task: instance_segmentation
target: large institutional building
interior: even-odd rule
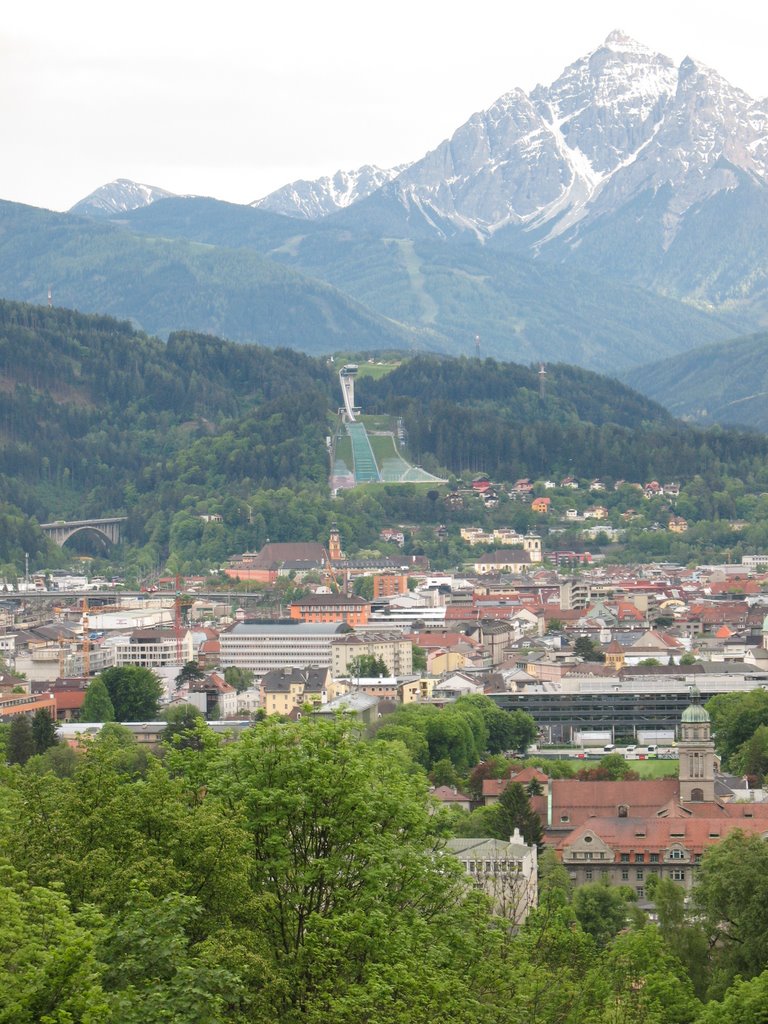
[[[317,667],[330,669],[332,660],[331,643],[347,627],[342,623],[307,623],[297,620],[257,623],[247,622],[239,623],[220,633],[221,667],[225,668],[233,666],[251,671],[259,679],[272,669]]]
[[[639,901],[645,901],[648,880],[653,877],[670,879],[688,888],[705,851],[736,829],[768,839],[768,802],[737,802],[717,778],[717,763],[709,715],[700,702],[699,690],[692,686],[689,702],[680,719],[679,760],[678,778],[628,781],[590,781],[550,779],[543,775],[536,776],[541,795],[531,796],[531,803],[543,821],[546,843],[554,848],[575,885],[601,881],[632,886]],[[495,799],[509,781],[529,782],[522,772],[506,781],[486,780],[483,787],[486,801]]]

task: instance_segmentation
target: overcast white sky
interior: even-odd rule
[[[615,27],[679,62],[686,54],[709,65],[756,98],[768,95],[768,5],[755,0],[632,0],[584,0],[580,3],[497,0],[388,0],[374,8],[357,1],[244,4],[223,0],[210,4],[138,0],[120,6],[99,0],[17,0],[5,6],[0,24],[0,126],[4,143],[0,171],[0,198],[63,211],[101,185],[120,176],[171,190],[247,203],[298,177],[311,178],[370,163],[388,166],[418,158],[450,134],[472,114],[512,88],[552,82],[565,66],[596,48]]]

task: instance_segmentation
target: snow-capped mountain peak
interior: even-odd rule
[[[72,207],[69,212],[94,217],[109,217],[146,206],[160,199],[175,197],[173,193],[157,187],[135,182],[125,178],[119,178],[97,189]]]
[[[357,202],[388,181],[388,197],[417,211],[429,225],[453,222],[457,230],[470,230],[482,238],[514,226],[535,236],[536,251],[557,238],[575,240],[574,231],[644,192],[669,187],[677,194],[665,220],[665,237],[669,242],[689,205],[732,185],[739,168],[757,180],[768,181],[768,114],[765,103],[757,103],[702,63],[687,57],[680,65],[616,29],[597,48],[565,68],[553,83],[530,91],[511,89],[487,108],[472,115],[454,134],[413,164],[386,172],[367,167],[311,182],[295,182],[253,204],[293,216],[316,218]]]
[[[332,176],[327,176],[313,181],[297,180],[250,204],[252,207],[267,209],[273,212],[309,219],[316,219],[349,206],[373,193],[383,185],[397,177],[408,165],[402,165],[386,170],[373,165],[365,165],[357,170],[347,171],[339,170]]]

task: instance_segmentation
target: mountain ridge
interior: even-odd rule
[[[742,330],[756,330],[768,321],[768,100],[754,99],[701,62],[687,56],[680,64],[615,30],[597,48],[567,66],[551,84],[506,91],[487,108],[472,114],[450,137],[407,166],[383,170],[368,165],[312,181],[293,182],[254,202],[260,210],[291,214],[301,235],[309,224],[330,223],[357,236],[366,234],[413,241],[470,237],[499,250],[547,263],[600,274],[711,311],[740,317]]]

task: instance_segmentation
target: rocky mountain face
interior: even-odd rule
[[[120,178],[97,189],[72,207],[70,213],[95,217],[110,217],[147,206],[158,200],[173,197],[175,193],[153,186],[134,182],[128,179]]]
[[[764,185],[768,180],[768,107],[733,87],[713,71],[687,58],[680,65],[615,31],[594,52],[574,63],[550,86],[539,86],[528,94],[517,88],[499,98],[489,109],[475,114],[435,150],[406,168],[372,174],[370,168],[313,182],[293,183],[254,204],[293,216],[314,218],[361,200],[379,185],[392,180],[391,196],[485,237],[511,225],[525,231],[537,249],[564,235],[574,239],[573,226],[611,213],[641,192],[668,188],[674,192],[665,209],[663,244],[668,247],[684,214],[691,206],[738,184],[736,174],[739,169]]]
[[[508,92],[415,163],[387,170],[369,166],[314,181],[296,181],[247,206],[184,198],[152,201],[168,194],[122,180],[103,187],[72,211],[107,216],[133,231],[255,252],[327,283],[376,313],[427,336],[427,345],[460,352],[481,334],[485,353],[518,360],[558,359],[600,369],[630,367],[768,325],[768,101],[755,101],[712,70],[686,57],[680,65],[615,31],[593,52],[572,64],[550,85]]]
[[[338,171],[332,176],[326,176],[314,181],[297,180],[254,202],[251,206],[294,217],[300,217],[313,220],[347,207],[375,192],[385,184],[395,178],[405,169],[406,164],[386,170],[371,164],[352,171]]]

